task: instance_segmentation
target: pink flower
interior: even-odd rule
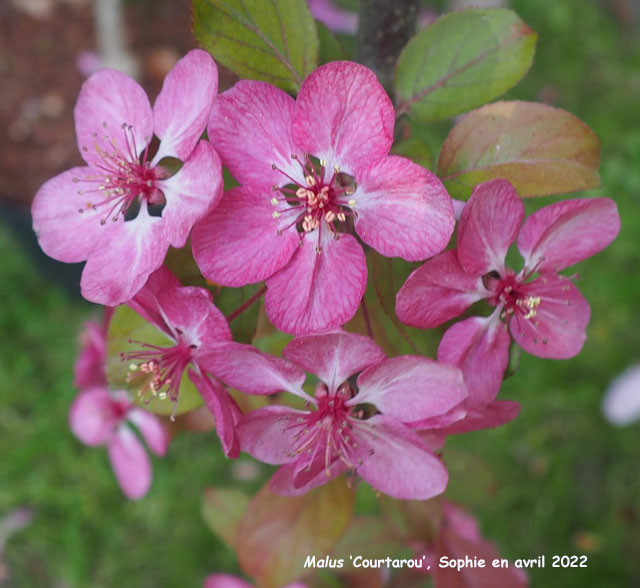
[[[283,388],[306,399],[308,410],[297,410],[282,406],[270,406],[246,414],[237,427],[242,449],[264,462],[283,466],[275,473],[270,487],[281,495],[301,494],[351,469],[375,488],[393,497],[424,500],[442,492],[447,484],[447,471],[408,424],[446,413],[467,395],[461,372],[456,368],[439,364],[425,357],[404,356],[388,359],[377,345],[367,337],[344,332],[327,333],[294,339],[283,351],[283,355],[301,369],[318,376],[314,397],[307,396],[300,384]],[[361,372],[356,381],[350,377]]]
[[[82,295],[90,301],[113,306],[130,299],[141,289],[150,274],[161,265],[169,246],[183,247],[192,226],[215,205],[222,195],[221,163],[211,144],[199,139],[204,130],[218,85],[216,65],[207,53],[195,49],[182,58],[168,75],[152,110],[145,92],[133,79],[115,70],[104,69],[94,74],[84,83],[75,108],[75,118],[78,146],[87,166],[72,168],[46,182],[37,193],[32,206],[33,226],[43,250],[53,258],[69,263],[86,261],[81,281]],[[159,163],[170,156],[185,163],[174,176]],[[154,134],[161,140],[156,156],[150,156],[151,140]]]
[[[202,588],[254,588],[252,584],[238,577],[227,574],[214,574],[207,577]],[[307,588],[307,585],[300,582],[294,582],[282,587],[285,588]]]
[[[200,393],[216,421],[216,429],[226,454],[236,458],[240,450],[234,427],[242,412],[217,378],[243,392],[254,394],[270,394],[279,390],[279,384],[270,382],[269,376],[263,377],[262,370],[278,365],[277,357],[272,359],[250,346],[231,342],[231,335],[226,319],[212,301],[211,294],[206,289],[197,287],[182,287],[176,277],[164,266],[151,275],[146,286],[127,304],[166,335],[168,341],[166,347],[135,341],[141,345],[141,350],[123,353],[121,358],[129,363],[131,385],[138,387],[140,396],[167,396],[177,406],[181,381],[185,371]],[[233,368],[239,361],[251,366],[251,373],[234,373]]]
[[[242,185],[226,192],[218,208],[195,226],[192,238],[194,256],[204,275],[216,283],[232,287],[267,280],[266,311],[271,321],[281,330],[295,334],[327,331],[348,321],[356,311],[365,289],[367,274],[364,252],[351,231],[383,255],[421,261],[441,251],[447,244],[454,227],[451,199],[437,177],[405,158],[387,155],[393,142],[394,110],[389,98],[371,70],[355,63],[335,62],[320,67],[305,80],[296,101],[278,88],[262,82],[242,81],[218,97],[213,106],[208,131],[227,167]]]
[[[609,422],[615,425],[620,426],[628,425],[640,418],[640,365],[635,365],[626,369],[623,373],[618,375],[610,384],[604,397],[602,407],[604,415]]]
[[[106,309],[104,318],[102,323],[88,321],[81,336],[81,340],[83,345],[81,353],[77,357],[74,367],[74,386],[79,389],[89,388],[95,386],[107,386],[107,380],[105,371],[106,353],[106,338],[108,326],[112,313],[112,309]]]
[[[324,24],[330,29],[335,32],[342,33],[355,33],[357,28],[358,20],[358,15],[354,12],[340,9],[332,0],[308,0],[309,8],[313,16]]]
[[[131,499],[138,499],[144,496],[150,487],[152,476],[150,460],[144,447],[129,425],[135,425],[151,450],[157,455],[164,456],[169,444],[169,435],[162,423],[156,416],[132,405],[124,391],[110,392],[105,386],[96,386],[81,390],[72,404],[69,417],[70,427],[77,438],[85,444],[91,446],[106,446],[114,472],[124,494]]]
[[[524,205],[508,181],[495,180],[477,186],[462,213],[458,229],[457,249],[442,253],[413,272],[397,294],[396,311],[401,321],[414,326],[432,328],[458,316],[476,301],[484,299],[496,309],[489,318],[472,317],[455,324],[447,330],[439,346],[438,360],[462,367],[470,392],[466,407],[474,418],[480,419],[480,426],[494,426],[517,415],[516,403],[494,403],[508,360],[509,336],[500,319],[504,320],[514,340],[525,350],[540,357],[561,359],[575,356],[580,350],[586,337],[585,329],[590,317],[589,306],[569,277],[560,276],[557,272],[596,253],[611,243],[619,231],[620,221],[615,203],[607,198],[577,199],[558,202],[534,212],[523,224]],[[524,258],[524,268],[518,273],[505,265],[505,256],[517,235],[517,248]],[[468,423],[458,425],[463,430],[471,430]]]

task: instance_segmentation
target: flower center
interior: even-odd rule
[[[302,235],[317,229],[322,230],[323,219],[333,234],[337,233],[336,223],[346,221],[347,217],[355,215],[354,208],[357,202],[350,197],[355,193],[356,186],[353,178],[343,173],[335,165],[330,177],[326,169],[326,162],[321,160],[317,167],[308,155],[303,162],[294,153],[290,157],[300,165],[304,181],[299,181],[289,175],[273,164],[272,168],[279,171],[293,183],[282,187],[277,185],[272,188],[281,195],[271,198],[272,204],[280,208],[272,214],[274,218],[279,219],[282,215],[290,213],[295,216],[294,220],[287,226],[278,230],[279,235],[288,228],[297,224]],[[283,208],[281,203],[287,203],[287,207]]]
[[[121,125],[124,149],[120,147],[114,137],[109,132],[107,123],[102,123],[106,133],[101,136],[94,132],[94,149],[99,159],[91,165],[97,174],[73,178],[73,183],[86,185],[90,187],[78,189],[77,194],[86,202],[77,212],[95,211],[100,208],[106,211],[100,222],[104,225],[109,219],[116,222],[121,214],[128,220],[132,213],[137,214],[138,207],[144,200],[150,205],[163,205],[165,201],[163,193],[156,187],[156,180],[167,178],[167,171],[158,166],[152,168],[148,159],[149,155],[150,138],[145,138],[146,147],[140,159],[137,155],[138,152],[132,126],[125,123]],[[89,150],[83,145],[84,152]]]
[[[171,347],[163,347],[136,341],[128,341],[140,345],[145,349],[138,351],[121,353],[121,361],[130,361],[127,379],[137,390],[138,396],[148,403],[154,396],[162,400],[168,398],[174,403],[174,413],[171,419],[175,418],[175,412],[177,404],[182,376],[186,368],[192,360],[192,354],[197,345],[189,345],[181,337],[177,344]]]

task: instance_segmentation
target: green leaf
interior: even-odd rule
[[[318,53],[318,38],[315,23],[304,0],[192,0],[192,14],[193,32],[197,42],[218,61],[241,77],[267,81],[289,92],[297,92],[304,78],[316,68]]]
[[[238,525],[249,503],[249,497],[241,490],[234,488],[219,489],[215,488],[206,488],[202,500],[202,515],[209,528],[226,543],[233,550]]]
[[[109,325],[107,337],[107,352],[106,371],[108,383],[112,389],[123,389],[129,391],[135,403],[149,411],[161,415],[168,415],[173,413],[174,405],[169,398],[152,397],[148,403],[144,400],[149,398],[149,393],[141,397],[138,393],[140,389],[140,383],[135,381],[129,382],[127,378],[132,372],[129,368],[130,362],[122,360],[120,354],[124,352],[141,350],[140,342],[154,345],[170,347],[175,345],[167,336],[127,306],[119,306],[115,311]],[[203,404],[202,398],[195,387],[189,379],[186,369],[181,381],[176,414],[181,414],[197,408]]]
[[[229,316],[244,305],[247,304],[256,296],[255,301],[248,306],[238,315],[229,322],[229,326],[233,336],[233,341],[250,344],[256,332],[260,307],[259,292],[262,286],[261,284],[249,284],[239,288],[219,287],[214,289],[214,302],[218,308],[222,311],[225,316]]]
[[[600,160],[600,145],[597,136],[587,125],[568,112],[542,104],[516,101],[503,101],[485,106],[466,115],[451,131],[444,143],[437,165],[437,174],[443,181],[452,197],[465,198],[469,196],[473,187],[479,183],[498,178],[508,179],[522,197],[553,195],[599,187],[600,181],[597,171]]]
[[[408,43],[399,59],[396,72],[396,93],[399,104],[398,114],[408,112],[417,119],[425,122],[439,120],[459,114],[481,105],[499,96],[514,85],[525,75],[532,63],[537,36],[514,12],[504,8],[484,9],[473,8],[447,15],[425,28]]]
[[[420,139],[415,137],[412,137],[405,140],[395,143],[391,149],[391,153],[397,155],[409,158],[415,163],[429,169],[433,169],[434,162],[431,151],[427,143]]]
[[[353,513],[354,493],[348,489],[344,477],[340,477],[301,496],[293,497],[280,496],[270,491],[267,483],[251,501],[238,527],[235,546],[240,564],[244,572],[265,588],[280,587],[310,572],[303,567],[307,556],[312,555],[321,558],[330,553],[349,525]]]
[[[345,51],[336,37],[329,28],[320,21],[316,21],[317,33],[318,33],[319,45],[318,61],[320,65],[334,61],[346,60],[348,57]]]

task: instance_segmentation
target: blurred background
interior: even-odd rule
[[[253,491],[258,484],[249,459],[231,463],[223,458],[215,433],[178,434],[164,460],[154,459],[154,482],[148,497],[135,503],[124,499],[112,473],[105,451],[82,446],[71,434],[66,420],[74,394],[72,370],[82,323],[99,312],[79,296],[80,267],[55,263],[39,251],[30,227],[29,205],[42,182],[81,161],[75,144],[73,106],[84,77],[105,63],[135,74],[153,98],[165,74],[193,43],[188,0],[124,0],[119,18],[100,11],[95,0],[0,0],[0,400],[0,584],[4,586],[198,586],[211,571],[238,571],[234,557],[207,528],[200,514],[203,488],[234,483]],[[602,417],[601,402],[610,380],[640,359],[640,11],[637,0],[511,0],[507,2],[540,37],[531,73],[507,97],[545,102],[573,112],[596,132],[602,143],[601,188],[585,195],[608,195],[617,201],[622,219],[621,235],[607,250],[578,266],[580,288],[592,307],[586,347],[576,359],[561,362],[545,361],[523,354],[517,375],[505,382],[501,396],[522,402],[522,415],[506,427],[450,438],[445,451],[451,474],[450,497],[473,508],[485,536],[495,542],[504,558],[588,554],[588,569],[543,569],[530,572],[532,587],[640,587],[640,423],[615,428]],[[426,2],[422,17],[425,22],[452,7],[444,2]],[[450,124],[429,130],[436,152]],[[548,198],[526,203],[530,210],[554,201]],[[223,88],[234,82],[230,74],[223,74]],[[342,8],[354,8],[357,2],[342,1]]]

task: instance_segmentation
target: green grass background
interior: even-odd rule
[[[563,362],[545,361],[523,354],[517,375],[504,383],[502,397],[521,401],[522,414],[515,422],[496,430],[478,432],[449,439],[445,455],[452,469],[451,497],[473,506],[485,533],[507,558],[583,553],[589,556],[588,569],[543,569],[530,572],[533,587],[575,588],[580,587],[615,588],[640,586],[640,423],[619,430],[604,422],[599,405],[610,378],[640,358],[640,20],[624,28],[603,3],[588,0],[514,0],[511,5],[539,35],[537,55],[530,74],[508,97],[533,100],[553,94],[555,105],[573,112],[593,128],[602,141],[602,188],[588,193],[615,198],[623,221],[620,237],[609,249],[578,266],[579,286],[593,308],[587,343],[578,358]],[[75,392],[71,384],[78,330],[94,309],[73,299],[45,278],[5,225],[0,227],[0,518],[19,506],[33,509],[33,524],[9,539],[4,558],[15,586],[99,587],[199,586],[208,572],[234,570],[235,558],[207,529],[199,513],[204,486],[229,484],[231,463],[223,460],[215,434],[182,434],[175,439],[166,458],[154,460],[154,485],[143,501],[129,503],[121,496],[104,451],[81,446],[68,430],[67,413]],[[529,210],[551,202],[552,198],[528,203]]]

